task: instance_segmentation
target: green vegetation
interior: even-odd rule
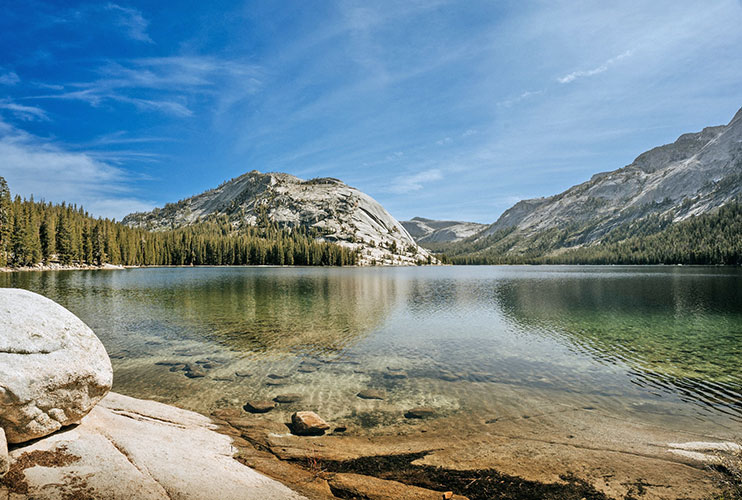
[[[583,243],[578,237],[592,231],[594,227],[580,229],[573,225],[541,232],[527,241],[525,253],[515,253],[510,251],[518,237],[512,229],[500,231],[482,240],[469,239],[433,249],[442,252],[441,260],[457,264],[669,264],[742,265],[742,202],[735,200],[716,210],[699,216],[695,216],[678,223],[672,223],[672,216],[653,215],[625,223],[611,231],[597,243],[574,247]]]
[[[358,256],[356,251],[331,243],[315,241],[319,235],[314,228],[280,228],[266,218],[257,226],[233,224],[224,216],[211,218],[196,225],[160,232],[153,232],[128,227],[109,219],[93,218],[81,208],[74,205],[45,203],[22,199],[18,195],[13,199],[4,178],[0,177],[0,266],[20,267],[46,263],[101,265],[107,263],[121,265],[326,265],[339,266],[356,264]]]

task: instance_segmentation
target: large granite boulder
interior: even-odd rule
[[[110,390],[113,376],[111,364],[104,347],[90,328],[68,310],[51,300],[29,291],[16,289],[0,289],[0,323],[2,330],[0,337],[0,428],[4,429],[8,443],[19,443],[45,436],[65,426],[79,422]]]

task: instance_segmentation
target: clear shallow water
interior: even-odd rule
[[[427,404],[443,415],[520,415],[553,406],[595,407],[609,413],[657,423],[674,419],[682,426],[712,424],[739,432],[742,428],[742,269],[695,267],[512,267],[380,268],[170,268],[111,271],[33,272],[0,275],[0,286],[25,288],[46,295],[73,311],[95,330],[113,359],[116,391],[176,404],[204,412],[288,392],[304,394],[304,404],[330,418],[342,419],[373,430],[398,421],[404,408]],[[192,379],[157,362],[205,362],[206,377]],[[384,389],[389,397],[384,401],[362,401],[354,395],[364,388]],[[407,377],[394,377],[402,369]]]

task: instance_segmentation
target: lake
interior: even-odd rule
[[[375,433],[400,420],[407,407],[431,406],[437,414],[467,419],[500,418],[556,407],[596,408],[607,414],[670,427],[739,430],[742,419],[742,270],[735,268],[692,267],[472,266],[399,268],[159,268],[106,271],[31,272],[0,274],[0,286],[26,288],[55,300],[82,318],[99,335],[113,361],[116,392],[152,399],[207,413],[217,408],[244,404],[246,400],[269,399],[283,392],[303,395],[302,407]],[[357,399],[356,394],[362,389],[379,389],[387,394],[384,401]],[[191,373],[176,363],[190,363]]]

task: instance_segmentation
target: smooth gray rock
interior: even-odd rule
[[[113,375],[110,361],[104,347],[92,330],[71,312],[49,299],[29,291],[16,289],[0,289],[0,323],[3,329],[0,338],[0,428],[4,429],[8,443],[20,443],[47,435],[65,426],[79,422],[111,388]]]

